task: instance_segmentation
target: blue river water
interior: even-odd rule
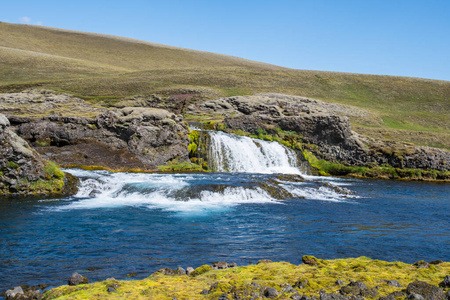
[[[136,273],[133,278],[143,278],[164,267],[195,267],[217,261],[235,262],[239,265],[254,263],[261,258],[300,264],[302,256],[307,254],[326,259],[365,256],[377,259],[412,263],[418,260],[450,260],[450,185],[446,184],[306,176],[307,181],[279,177],[275,174],[227,173],[183,174],[134,174],[93,171],[69,170],[83,180],[80,191],[76,196],[62,199],[23,199],[0,201],[0,291],[22,284],[40,284],[63,285],[75,270],[93,281],[109,278],[128,279],[127,274]],[[280,195],[280,190],[288,192],[287,196],[278,198],[268,191],[267,184]]]

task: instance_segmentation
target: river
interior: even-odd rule
[[[100,171],[66,170],[82,179],[78,195],[62,199],[19,199],[0,202],[0,291],[22,284],[40,284],[63,285],[75,270],[93,281],[114,277],[118,279],[143,278],[163,267],[195,267],[217,261],[235,262],[239,265],[255,263],[260,259],[301,263],[301,256],[307,254],[326,259],[365,256],[377,259],[412,263],[418,260],[450,260],[450,185],[445,184],[312,176],[305,173],[292,151],[277,144],[213,132],[209,156],[215,156],[214,163],[215,172],[183,174],[137,174]]]

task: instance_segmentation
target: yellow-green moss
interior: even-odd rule
[[[202,171],[202,167],[197,164],[195,164],[191,162],[180,162],[179,163],[177,159],[173,159],[175,160],[170,161],[165,165],[158,166],[159,171],[164,172],[187,172],[198,171]]]
[[[320,290],[330,293],[335,293],[340,287],[335,284],[336,280],[340,279],[348,283],[352,280],[364,282],[369,289],[378,286],[379,295],[375,298],[365,297],[369,299],[375,299],[403,289],[386,285],[386,280],[397,280],[404,288],[412,281],[420,280],[437,286],[450,271],[450,263],[446,262],[426,268],[418,268],[412,265],[400,262],[388,262],[361,257],[321,261],[320,265],[313,266],[304,264],[296,265],[285,262],[277,262],[246,266],[223,270],[212,270],[210,266],[203,266],[196,269],[203,271],[195,276],[169,276],[156,273],[143,280],[125,281],[105,281],[79,286],[63,286],[50,290],[44,294],[44,299],[171,299],[175,297],[179,299],[216,299],[222,293],[228,293],[233,289],[238,294],[245,294],[245,290],[253,282],[258,284],[262,287],[274,287],[280,292],[280,285],[286,283],[293,285],[300,279],[309,281],[304,289],[295,289],[301,294],[318,297]],[[118,284],[117,293],[108,293],[107,288],[113,284]],[[281,294],[277,299],[289,299],[292,293]],[[211,289],[211,293],[203,296],[199,293],[205,289]],[[249,299],[249,297],[242,297],[242,299]]]

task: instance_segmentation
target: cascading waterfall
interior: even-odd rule
[[[305,173],[295,151],[275,142],[271,142],[214,131],[200,131],[198,140],[199,144],[198,160],[206,160],[212,173],[182,174],[143,174],[113,173],[105,171],[95,171],[67,170],[81,179],[81,186],[75,199],[79,199],[57,209],[89,209],[105,207],[132,206],[143,206],[187,213],[220,210],[230,206],[246,203],[259,203],[276,202],[287,199],[304,198],[329,201],[344,201],[355,196],[342,194],[343,189],[339,189],[321,181],[303,179]]]
[[[221,132],[210,132],[210,143],[208,157],[210,168],[216,172],[262,173],[267,174],[279,173],[288,174],[301,174],[296,153],[292,150],[276,142],[271,142],[253,139],[252,138],[233,135]]]

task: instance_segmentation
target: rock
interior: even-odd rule
[[[226,269],[228,268],[228,264],[225,262],[213,262],[213,267],[211,267],[215,270],[222,269]]]
[[[408,295],[403,291],[395,291],[389,294],[389,296],[396,297],[394,298],[399,297],[405,298]]]
[[[448,274],[444,279],[439,285],[440,287],[445,288],[450,288],[450,277]]]
[[[448,300],[450,300],[450,290],[448,290],[445,295],[447,299]]]
[[[372,288],[370,288],[362,289],[360,291],[360,296],[368,298],[374,298],[379,295],[379,294],[376,287]]]
[[[445,299],[445,295],[442,290],[438,287],[429,284],[425,282],[420,281],[416,281],[414,282],[409,284],[406,290],[407,294],[418,294],[422,296],[424,298],[428,300],[443,300]]]
[[[391,296],[393,295],[389,295],[387,296],[378,298],[378,300],[395,300],[395,297]]]
[[[187,275],[191,275],[192,272],[194,272],[194,268],[190,267],[187,267],[186,269],[186,273]]]
[[[159,270],[158,269],[157,273],[160,273],[164,275],[170,275],[168,276],[179,275],[178,270],[174,270],[169,268],[164,268]]]
[[[228,264],[228,268],[234,268],[238,266],[237,263],[230,263],[232,264]]]
[[[117,293],[116,289],[112,287],[108,287],[107,290],[108,293]]]
[[[315,266],[319,264],[319,260],[315,257],[310,255],[304,255],[302,258],[302,262],[305,264]]]
[[[66,195],[76,193],[76,188],[77,180],[72,176],[62,172],[46,173],[46,168],[50,163],[44,160],[36,151],[31,148],[25,140],[21,138],[8,127],[0,126],[0,196],[6,196],[27,195],[31,194],[36,195]],[[33,183],[39,180],[46,184],[44,188],[38,188],[34,187]],[[4,122],[5,116],[0,114],[0,118]]]
[[[302,296],[302,294],[301,296],[298,292],[296,293],[292,295],[291,295],[290,299],[297,300],[302,300]],[[308,299],[303,299],[304,300],[310,300]]]
[[[350,299],[342,295],[330,293],[320,293],[320,300],[348,300]]]
[[[357,295],[351,295],[349,298],[349,300],[366,300],[362,297]]]
[[[105,281],[113,281],[117,280],[113,277],[112,277],[105,279]]]
[[[201,291],[200,294],[203,295],[208,295],[209,294],[209,290],[207,289],[205,289]]]
[[[296,292],[292,286],[288,283],[283,283],[285,284],[281,284],[280,286],[282,289],[281,293],[292,293]]]
[[[430,261],[429,264],[432,265],[436,265],[440,264],[444,262],[443,260],[433,260],[435,261]]]
[[[17,124],[15,128],[20,136],[35,144],[37,149],[40,153],[51,157],[56,162],[61,164],[82,165],[95,165],[113,169],[130,169],[157,170],[157,166],[165,164],[170,161],[175,159],[179,162],[189,162],[189,155],[187,146],[190,142],[187,125],[182,122],[182,117],[161,109],[138,107],[127,107],[119,110],[105,110],[93,118],[81,117],[54,116],[31,120],[23,120]],[[45,141],[44,146],[42,142],[38,146],[38,141]]]
[[[7,119],[5,115],[1,114],[0,115],[0,129],[4,129],[9,126],[10,126],[10,123],[8,119]]]
[[[278,291],[274,288],[270,287],[266,287],[263,289],[263,293],[264,297],[269,298],[274,298],[278,297]]]
[[[8,300],[13,299],[17,296],[22,295],[24,295],[24,293],[23,289],[19,286],[18,286],[6,291],[5,294],[5,299]]]
[[[346,282],[342,280],[338,279],[335,283],[337,285],[342,286],[346,285]]]
[[[285,131],[292,131],[302,136],[303,143],[316,145],[310,149],[319,159],[331,161],[338,161],[346,165],[367,166],[389,164],[397,168],[435,169],[441,171],[450,171],[450,164],[444,162],[450,161],[450,152],[444,150],[427,147],[406,145],[400,142],[376,140],[362,136],[352,131],[348,116],[361,115],[372,115],[369,111],[352,107],[324,102],[319,100],[296,96],[276,94],[260,94],[249,96],[237,96],[212,100],[207,103],[192,104],[188,108],[190,114],[208,115],[220,120],[224,118],[223,123],[229,131],[242,130],[256,135],[259,129],[269,132],[277,127]],[[378,118],[373,115],[369,118]]]
[[[294,285],[294,287],[301,289],[305,288],[307,286],[308,282],[308,280],[306,279],[300,278]]]
[[[429,263],[422,260],[420,261],[418,261],[413,264],[415,266],[418,268],[427,268],[429,267]]]
[[[424,300],[426,299],[419,294],[413,293],[412,293],[408,295],[406,299],[413,300]]]
[[[179,266],[177,269],[178,276],[179,275],[186,275],[186,270]]]
[[[352,281],[346,286],[341,287],[340,292],[341,294],[346,295],[351,295],[349,294],[355,295],[359,295],[361,292],[362,291],[367,289],[366,285],[362,282],[356,281],[357,282]]]
[[[261,259],[257,261],[257,264],[266,263],[272,263],[272,261],[268,259]]]
[[[398,281],[394,280],[389,280],[388,282],[387,280],[387,285],[393,287],[403,287]]]
[[[88,283],[88,279],[85,277],[76,272],[72,274],[72,275],[68,280],[68,285],[73,286],[81,284],[86,284]]]
[[[226,293],[221,294],[218,298],[218,300],[227,300],[228,298],[228,294]]]

